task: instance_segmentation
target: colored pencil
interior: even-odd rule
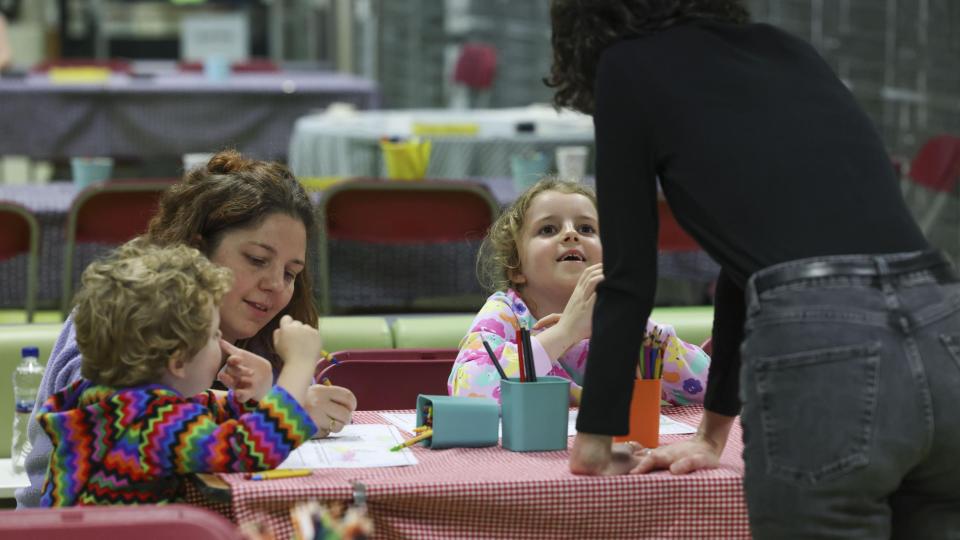
[[[402,443],[391,448],[390,451],[395,452],[411,446],[417,443],[432,437],[432,429],[427,429],[418,435]]]
[[[517,352],[518,358],[519,380],[521,382],[526,382],[526,375],[524,353],[524,349],[522,343],[522,327],[517,336]]]
[[[530,382],[537,382],[537,377],[535,371],[534,355],[533,352],[530,331],[525,328],[521,328],[521,334],[524,351],[524,359],[526,364],[527,374],[527,380]]]
[[[508,379],[495,353],[489,343],[482,339],[481,340],[486,351],[497,371],[501,378],[502,379]]]
[[[274,470],[271,470],[250,474],[250,480],[257,480],[280,479],[286,478],[310,476],[313,471],[309,469],[278,469]]]

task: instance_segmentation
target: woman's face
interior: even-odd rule
[[[294,279],[304,268],[306,257],[306,229],[301,221],[288,215],[277,213],[268,216],[256,227],[231,231],[225,234],[217,248],[210,257],[211,261],[232,270],[234,277],[233,287],[224,297],[220,307],[221,322],[220,327],[224,339],[232,343],[255,335],[289,303],[294,292]]]

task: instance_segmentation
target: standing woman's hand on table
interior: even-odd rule
[[[669,469],[672,474],[685,474],[702,469],[717,468],[735,418],[705,410],[696,434],[691,439],[667,445],[654,449],[638,449],[635,453],[640,459],[639,463],[630,473],[644,473],[660,469]]]

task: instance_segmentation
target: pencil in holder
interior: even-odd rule
[[[627,435],[614,437],[614,441],[619,442],[634,441],[646,448],[657,448],[659,439],[660,406],[661,398],[661,379],[639,379],[635,379],[631,401],[629,420],[629,431]]]
[[[541,376],[534,382],[522,382],[514,378],[501,380],[502,428],[502,447],[514,451],[549,451],[566,449],[568,440],[569,380],[563,378],[550,376]]]
[[[420,394],[417,399],[417,426],[432,426],[432,436],[420,444],[435,449],[455,447],[483,447],[496,445],[498,440],[499,414],[497,402],[491,398],[468,397],[458,397]]]

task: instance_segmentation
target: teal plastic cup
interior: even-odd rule
[[[203,60],[203,73],[206,79],[211,82],[220,83],[227,81],[231,73],[231,62],[225,56],[215,54],[207,56]]]
[[[536,382],[520,382],[516,379],[501,380],[502,432],[502,447],[508,450],[522,452],[563,450],[567,448],[568,436],[569,387],[570,381],[561,377],[543,376],[537,378]]]
[[[70,159],[73,182],[78,188],[82,189],[97,183],[103,182],[109,179],[112,173],[113,165],[113,159],[108,157],[75,157]]]
[[[518,195],[533,185],[545,175],[548,169],[549,163],[549,157],[542,152],[531,152],[512,155],[510,159],[511,172],[515,189]]]
[[[429,410],[433,432],[432,437],[423,441],[422,445],[435,449],[458,447],[484,447],[496,445],[498,440],[499,422],[498,404],[494,399],[475,397],[458,397],[420,394],[417,400],[417,426],[426,425]]]

